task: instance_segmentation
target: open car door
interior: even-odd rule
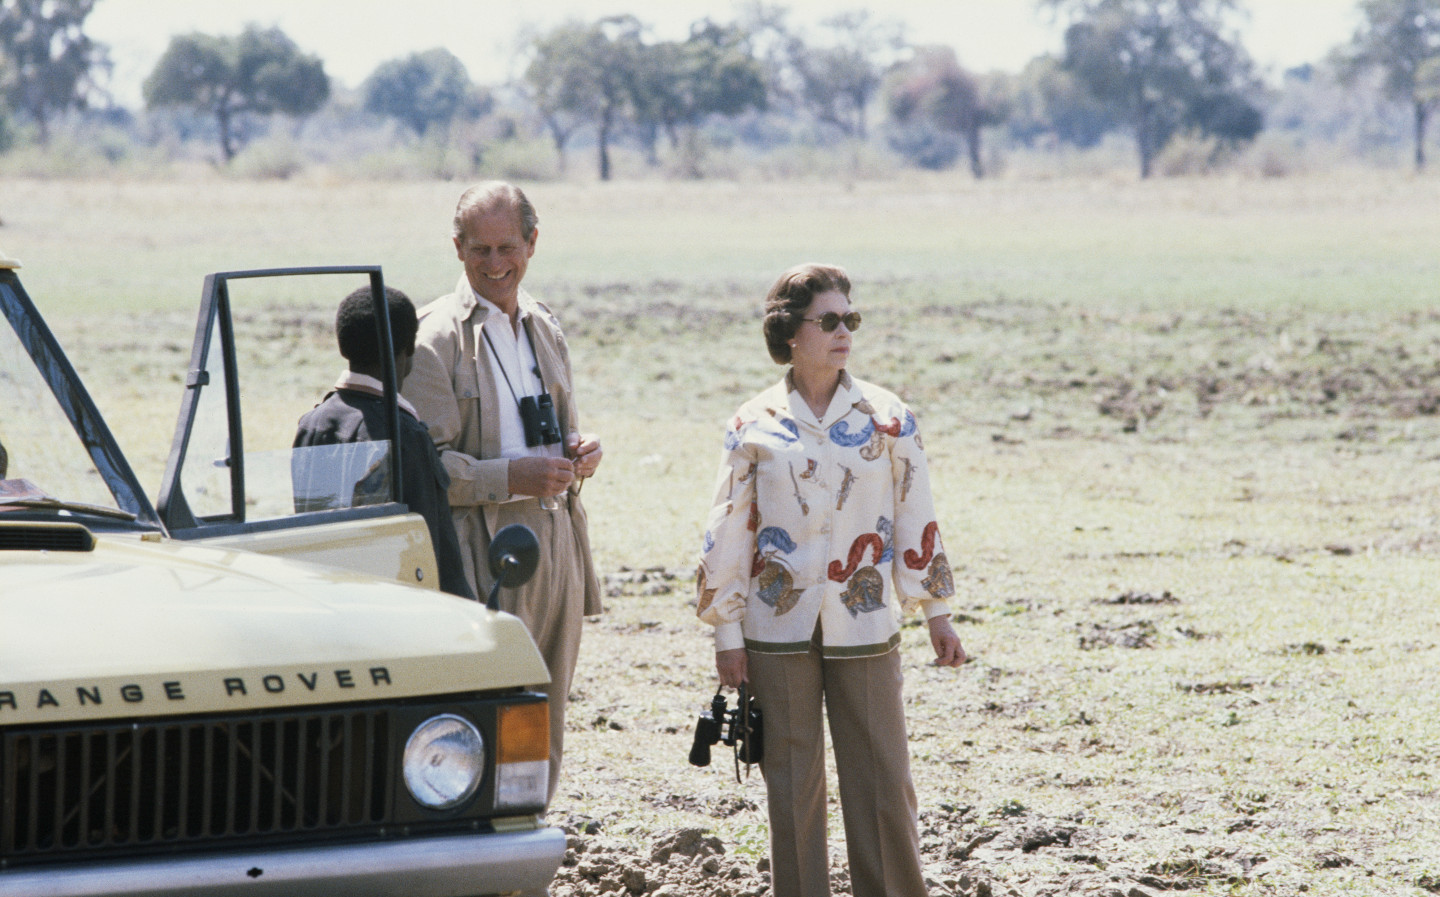
[[[259,365],[286,365],[274,348],[278,328],[300,325],[277,311],[312,302],[319,283],[327,296],[339,297],[368,283],[374,302],[384,365],[384,391],[389,432],[399,433],[396,376],[382,272],[378,266],[340,266],[242,271],[212,274],[206,278],[180,413],[158,501],[158,513],[170,536],[361,571],[437,589],[440,578],[424,519],[408,512],[399,493],[401,462],[397,440],[293,448],[297,421],[329,390],[326,380],[284,391],[301,397],[269,395],[244,383]],[[329,375],[344,365],[337,351]]]

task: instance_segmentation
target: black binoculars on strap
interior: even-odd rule
[[[762,715],[759,706],[749,697],[746,685],[739,686],[736,708],[728,710],[725,696],[718,689],[711,701],[709,710],[702,712],[697,721],[688,761],[693,765],[703,767],[711,763],[711,747],[720,742],[734,749],[738,780],[740,762],[749,765],[761,762],[763,751]]]

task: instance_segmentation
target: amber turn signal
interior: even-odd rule
[[[549,710],[547,702],[524,703],[500,707],[496,761],[501,764],[549,760]]]

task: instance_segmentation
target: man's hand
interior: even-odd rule
[[[716,652],[716,666],[721,686],[725,686],[738,688],[742,683],[748,682],[748,655],[746,649],[740,648]]]
[[[968,658],[947,614],[942,614],[927,620],[933,648],[936,654],[936,666],[958,667],[965,663]]]
[[[574,479],[574,466],[570,459],[529,456],[510,459],[508,466],[508,487],[511,494],[538,497],[550,497],[562,494]]]
[[[583,479],[593,476],[603,456],[603,450],[597,437],[593,435],[583,435],[572,432],[566,439],[567,455],[573,460],[575,477]]]

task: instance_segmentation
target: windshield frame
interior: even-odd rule
[[[163,532],[164,527],[104,419],[67,356],[26,291],[13,265],[0,265],[0,309],[77,435],[119,508],[133,515],[137,526]]]
[[[190,539],[230,532],[261,531],[278,526],[267,521],[250,521],[247,509],[245,443],[241,396],[241,372],[237,352],[229,284],[237,280],[346,275],[362,275],[368,279],[375,315],[379,344],[387,349],[381,352],[382,379],[388,432],[399,433],[399,389],[382,268],[377,264],[272,268],[219,272],[208,275],[205,279],[185,387],[171,448],[157,500],[160,516],[168,533],[176,539]],[[206,516],[195,513],[187,497],[182,477],[203,392],[217,388],[223,389],[227,431],[230,498],[228,513]],[[403,483],[400,440],[393,439],[389,451],[390,483]],[[386,507],[403,503],[403,496],[396,495]],[[223,376],[220,383],[213,382],[212,371]],[[295,525],[283,521],[278,528]],[[218,361],[218,371],[208,363]]]

